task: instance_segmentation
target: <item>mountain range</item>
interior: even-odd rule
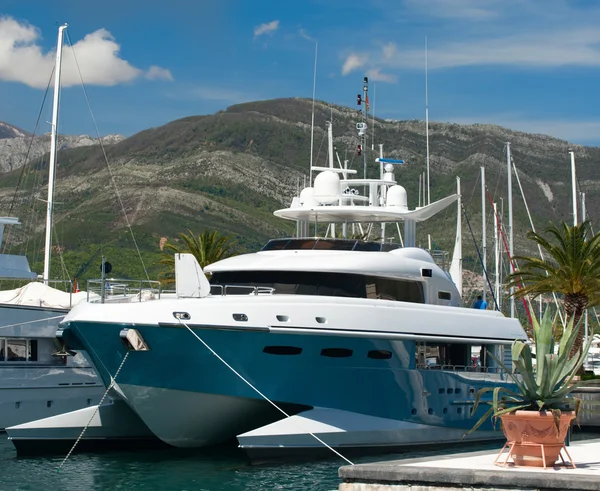
[[[119,275],[157,274],[160,245],[167,239],[173,241],[178,233],[213,228],[236,236],[242,249],[256,250],[270,238],[293,235],[295,225],[272,216],[274,210],[289,206],[293,196],[307,183],[311,148],[311,99],[289,98],[239,104],[211,115],[191,116],[124,138],[115,135],[104,138],[102,148],[87,137],[61,137],[56,182],[55,243],[71,276],[85,263],[99,262],[98,251],[111,258]],[[600,203],[600,179],[595,170],[600,161],[600,148],[576,146],[550,136],[529,134],[485,124],[464,125],[429,122],[431,202],[455,192],[457,176],[461,178],[463,205],[476,242],[481,240],[481,208],[480,167],[485,167],[487,184],[487,236],[492,238],[493,230],[490,201],[496,201],[506,217],[507,179],[506,144],[509,140],[514,161],[536,228],[543,229],[549,222],[572,221],[569,149],[576,154],[579,190],[585,193],[587,210],[592,219]],[[23,231],[13,233],[10,247],[28,253],[36,267],[41,259],[45,188],[48,136],[35,137],[27,166],[23,164],[31,136],[15,128],[12,137],[0,139],[0,213],[23,218]],[[410,209],[419,204],[419,178],[425,170],[426,136],[424,121],[369,120],[368,177],[378,174],[378,145],[382,143],[384,156],[404,159],[407,164],[396,168],[396,180],[407,189]],[[356,109],[316,102],[313,158],[316,165],[326,165],[327,142],[326,121],[332,121],[335,147],[341,161],[345,161],[362,176],[363,158],[357,154],[358,137],[355,123],[362,120]],[[454,205],[418,228],[417,242],[426,246],[430,234],[433,247],[451,251],[454,241],[456,209]],[[517,182],[513,180],[516,253],[535,253],[524,235],[530,226]],[[478,254],[464,219],[464,263],[479,273]],[[80,274],[98,277],[95,266]],[[53,271],[60,275],[62,264],[55,260]],[[140,250],[144,266],[132,266],[139,261],[136,249]],[[488,266],[492,259],[490,239],[488,246]],[[10,126],[3,123],[4,133],[10,135]],[[131,239],[130,226],[136,239]]]

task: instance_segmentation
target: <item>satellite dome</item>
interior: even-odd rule
[[[301,206],[305,208],[311,208],[319,205],[319,203],[315,200],[314,195],[314,189],[311,187],[307,187],[302,190],[299,197]]]
[[[317,175],[314,181],[314,199],[322,204],[333,204],[339,201],[341,192],[341,186],[339,177],[337,173],[330,171],[323,171]]]
[[[391,207],[397,207],[404,211],[408,211],[407,202],[407,194],[405,188],[399,185],[395,185],[390,187],[387,191],[386,206]]]

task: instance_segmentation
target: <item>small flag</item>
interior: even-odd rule
[[[367,111],[369,111],[369,102],[368,95],[367,93],[365,97],[366,107]]]

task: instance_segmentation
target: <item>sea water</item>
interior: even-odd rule
[[[184,450],[175,448],[94,454],[74,454],[58,469],[65,456],[18,458],[11,442],[6,439],[6,434],[0,434],[0,491],[73,491],[77,490],[98,491],[118,490],[129,491],[256,491],[260,490],[335,491],[339,487],[338,468],[346,463],[338,457],[326,460],[279,464],[251,465],[243,453],[234,445],[210,449],[194,450]],[[499,449],[502,444],[497,441],[483,444],[473,444],[457,446],[446,445],[435,448],[431,447],[399,454],[352,458],[353,463],[360,463],[439,455],[458,452]],[[582,433],[574,435],[574,441],[599,436]]]
[[[0,491],[48,490],[72,491],[76,490],[179,491],[305,490],[326,491],[336,490],[339,484],[338,468],[345,463],[339,459],[291,464],[251,465],[240,450],[235,447],[193,451],[177,449],[147,450],[93,454],[72,454],[59,471],[57,469],[65,457],[38,457],[17,458],[13,444],[2,434],[0,438]]]

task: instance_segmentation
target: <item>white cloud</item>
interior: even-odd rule
[[[170,70],[155,65],[151,65],[146,74],[146,78],[151,80],[160,79],[170,81],[174,80]]]
[[[431,16],[447,18],[457,18],[475,20],[479,20],[493,18],[498,15],[498,7],[504,6],[508,3],[515,3],[505,0],[429,0],[425,1],[421,0],[405,0],[405,4],[412,9],[421,11]]]
[[[562,29],[538,31],[489,39],[480,38],[457,42],[447,42],[436,48],[428,50],[429,69],[438,69],[480,65],[502,65],[521,66],[527,69],[533,69],[543,67],[556,67],[575,66],[600,67],[600,31],[596,27],[582,26],[578,29],[568,30]],[[382,46],[378,46],[360,55],[353,54],[348,57],[341,70],[344,75],[365,65],[367,61],[378,70],[409,69],[423,70],[425,53],[423,48],[415,49],[403,49],[391,42]]]
[[[373,68],[366,71],[366,75],[369,77],[370,81],[377,82],[381,82],[396,83],[398,78],[394,75],[383,73],[377,68]]]
[[[301,28],[299,30],[299,35],[303,38],[307,40],[312,42],[316,42],[316,39],[312,38],[306,31],[305,29]]]
[[[364,55],[352,53],[352,54],[348,55],[343,65],[342,70],[342,75],[347,75],[353,71],[363,67],[367,61],[367,57]]]
[[[80,84],[80,78],[77,63],[85,84],[110,86],[131,81],[145,74],[149,78],[173,79],[169,71],[153,65],[147,73],[119,57],[120,46],[106,29],[99,29],[74,44],[72,49],[64,43],[61,77],[61,85],[65,87]],[[0,80],[24,83],[35,88],[46,88],[55,62],[55,50],[44,53],[38,43],[40,32],[36,27],[17,21],[10,17],[0,17]]]
[[[257,37],[266,34],[271,34],[276,31],[279,27],[279,20],[273,20],[273,21],[259,25],[254,28],[254,36]]]

